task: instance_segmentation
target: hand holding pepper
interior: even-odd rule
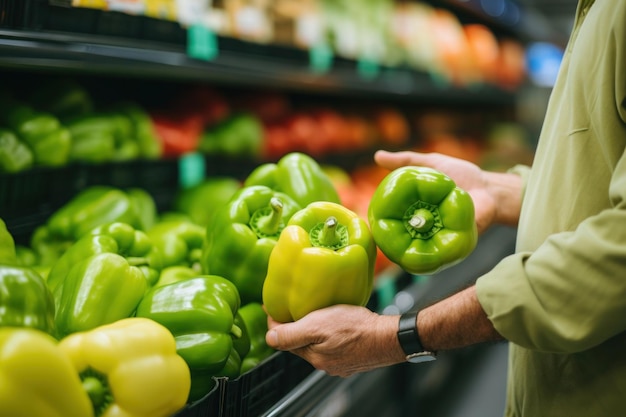
[[[315,368],[323,370],[330,375],[343,377],[381,367],[404,362],[406,357],[397,341],[398,316],[377,314],[364,307],[347,305],[336,305],[312,312],[297,321],[289,323],[279,323],[272,319],[268,320],[269,331],[266,336],[266,343],[273,348],[291,352],[310,362]]]
[[[503,188],[497,186],[503,182],[505,175],[507,181],[517,181],[521,189],[521,179],[518,175],[483,171],[476,165],[468,161],[437,153],[399,152],[378,151],[374,156],[376,163],[385,168],[392,170],[405,166],[423,166],[432,168],[447,174],[461,188],[469,193],[475,205],[475,216],[478,232],[483,232],[491,225],[496,223],[508,225],[516,225],[519,217],[520,198],[522,193],[515,192],[502,196]]]

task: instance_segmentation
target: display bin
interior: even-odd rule
[[[219,412],[222,389],[220,381],[216,379],[216,382],[214,388],[202,398],[186,406],[172,417],[198,417],[219,416]]]
[[[251,417],[260,416],[300,383],[304,378],[315,370],[311,365],[299,357],[287,352],[276,352],[256,367],[237,378],[232,380],[224,379],[224,387],[223,402],[220,406],[219,417]]]
[[[291,353],[279,351],[270,356],[254,368],[237,378],[231,380],[227,378],[216,378],[216,385],[213,390],[201,399],[188,405],[172,417],[253,417],[262,415],[312,373],[314,369],[309,363]]]
[[[5,222],[16,242],[21,243],[27,243],[33,230],[47,220],[48,216],[61,206],[76,194],[84,177],[83,169],[68,166],[60,168],[35,168],[17,173],[0,173],[0,216]]]
[[[45,223],[49,216],[87,187],[97,185],[109,185],[123,189],[134,187],[145,189],[154,199],[158,211],[169,210],[178,190],[179,172],[178,161],[174,159],[153,160],[155,161],[141,160],[102,164],[98,165],[74,164],[56,168],[34,168],[18,173],[0,173],[0,215],[17,243],[26,244],[35,228]]]

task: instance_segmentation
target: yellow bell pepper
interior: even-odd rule
[[[0,417],[93,417],[91,402],[81,386],[81,382],[70,360],[59,347],[57,341],[51,336],[39,330],[27,328],[0,328]]]
[[[176,352],[176,344],[173,336],[165,327],[149,319],[132,317],[101,326],[89,331],[71,334],[60,341],[59,346],[68,356],[82,379],[84,389],[89,395],[93,404],[95,417],[148,417],[171,416],[185,405],[190,389],[190,372],[186,363]]]
[[[280,322],[296,321],[315,310],[337,304],[366,305],[371,295],[376,254],[376,246],[366,222],[351,210],[337,203],[322,201],[318,201],[295,213],[281,233],[276,244],[269,257],[268,269],[263,288],[263,302],[267,312],[271,317]]]

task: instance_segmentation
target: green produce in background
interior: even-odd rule
[[[153,320],[169,329],[175,338],[178,354],[184,358],[190,369],[192,380],[189,401],[196,400],[207,394],[214,386],[213,377],[220,375],[233,351],[233,340],[242,336],[242,331],[235,323],[235,316],[240,305],[239,293],[233,283],[220,276],[212,275],[197,275],[192,278],[185,279],[165,285],[154,287],[144,296],[136,310],[136,316]]]
[[[155,200],[150,193],[141,188],[129,188],[124,190],[126,194],[131,201],[137,223],[137,227],[141,230],[146,231],[153,227],[158,222],[158,213]]]
[[[70,118],[86,114],[92,112],[94,108],[93,99],[87,90],[81,85],[73,80],[64,78],[47,82],[35,89],[29,101],[36,108],[41,111],[52,113],[63,122]]]
[[[114,111],[118,114],[127,118],[131,123],[132,130],[130,134],[139,147],[139,157],[146,159],[156,159],[162,156],[163,152],[163,147],[161,142],[157,135],[150,115],[138,104],[131,102],[124,102],[116,105]]]
[[[219,375],[231,378],[236,378],[240,373],[242,359],[248,354],[251,348],[251,336],[246,324],[243,319],[238,310],[234,318],[234,324],[241,329],[241,337],[235,338],[233,340],[233,349],[230,356],[237,360],[237,365],[236,369],[229,369],[227,374],[224,370]],[[227,364],[225,367],[229,366],[227,360]]]
[[[173,204],[174,210],[188,215],[193,222],[204,227],[208,226],[218,210],[223,206],[228,203],[231,198],[242,186],[240,181],[231,177],[211,177],[192,187],[180,190],[177,195]]]
[[[35,164],[40,166],[57,167],[66,165],[69,160],[72,139],[69,130],[65,128],[55,116],[49,113],[37,111],[30,107],[22,104],[14,103],[4,115],[4,121],[10,129],[16,133],[20,139],[27,143],[34,155]]]
[[[34,165],[34,157],[33,153],[27,144],[20,140],[14,132],[8,129],[0,128],[0,172],[15,173],[29,169]]]
[[[113,223],[98,227],[71,246],[51,268],[47,282],[54,296],[56,313],[55,318],[58,333],[60,337],[76,332],[87,330],[131,316],[147,290],[157,282],[161,268],[160,254],[145,233],[123,223]]]
[[[176,266],[186,266],[191,267],[200,271],[200,262],[205,235],[205,228],[190,221],[180,220],[160,221],[146,232],[153,244],[161,252],[163,267]]]
[[[140,148],[134,137],[134,127],[130,119],[121,113],[111,112],[93,112],[70,119],[66,124],[72,137],[73,144],[71,152],[71,160],[98,163],[108,161],[124,161],[136,159],[140,156]]]
[[[276,164],[268,163],[260,165],[250,173],[244,182],[244,186],[259,185],[267,186],[290,196],[303,207],[315,201],[326,201],[340,203],[340,198],[331,180],[318,163],[308,155],[297,152],[292,152],[282,157]]]
[[[109,186],[93,186],[83,190],[67,203],[52,214],[44,225],[38,227],[34,232],[31,238],[30,245],[39,257],[42,265],[51,265],[72,244],[98,226],[114,222],[127,223],[136,228],[141,229],[146,223],[146,219],[156,218],[156,204],[144,201],[152,198],[148,194],[135,191],[128,193],[120,189]]]
[[[290,196],[265,186],[257,185],[242,188],[231,198],[230,202],[219,211],[211,225],[207,227],[205,245],[203,249],[201,263],[203,272],[222,276],[234,283],[239,291],[243,303],[261,300],[263,284],[267,270],[268,261],[277,239],[290,217],[301,208]]]
[[[6,224],[2,218],[0,218],[0,264],[13,265],[18,264],[17,259],[15,242],[13,237],[7,228]]]
[[[165,267],[161,270],[158,281],[154,285],[153,287],[158,287],[196,277],[199,275],[198,271],[189,267],[185,266],[168,266],[170,267]]]
[[[376,245],[366,222],[353,212],[341,205],[330,202],[314,202],[292,216],[288,224],[282,232],[270,256],[266,279],[263,288],[263,303],[269,315],[279,322],[287,322],[296,321],[312,311],[337,304],[366,305],[371,294],[376,256]]]
[[[0,400],[2,416],[22,417],[94,417],[92,404],[71,361],[52,336],[33,328],[0,328],[0,382]]]
[[[54,301],[52,295],[43,278],[32,269],[18,265],[19,260],[16,253],[16,248],[13,237],[7,229],[4,221],[0,218],[0,327],[8,326],[17,327],[27,327],[37,329],[52,334],[54,333]]]
[[[20,266],[6,265],[0,265],[0,328],[5,326],[34,328],[53,335],[55,331],[54,319],[55,309],[53,296],[42,277],[32,269]]]
[[[223,155],[233,157],[257,157],[260,153],[264,135],[263,127],[259,119],[255,115],[243,113],[234,115],[221,122],[202,134],[198,148],[198,150],[206,154],[217,155]]]
[[[249,352],[243,356],[240,371],[241,375],[256,367],[264,360],[273,354],[276,351],[267,345],[265,337],[268,330],[267,319],[267,314],[260,303],[256,302],[252,302],[242,306],[238,311],[238,315],[246,329],[250,342]]]
[[[433,274],[459,262],[469,255],[476,246],[478,236],[475,222],[473,201],[468,193],[456,186],[454,181],[441,172],[429,168],[412,166],[397,169],[388,174],[381,182],[372,196],[368,210],[368,218],[372,233],[379,248],[388,258],[411,274]]]

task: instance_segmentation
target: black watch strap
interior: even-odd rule
[[[435,360],[437,355],[435,351],[429,351],[425,350],[420,340],[417,325],[418,312],[413,311],[405,313],[400,317],[397,335],[400,344],[406,355],[406,361],[413,363],[417,363],[431,361]]]
[[[417,316],[417,312],[413,311],[411,312],[407,312],[401,315],[399,322],[398,332],[397,334],[399,342],[406,355],[410,355],[424,351],[424,349],[419,338],[416,324]]]

